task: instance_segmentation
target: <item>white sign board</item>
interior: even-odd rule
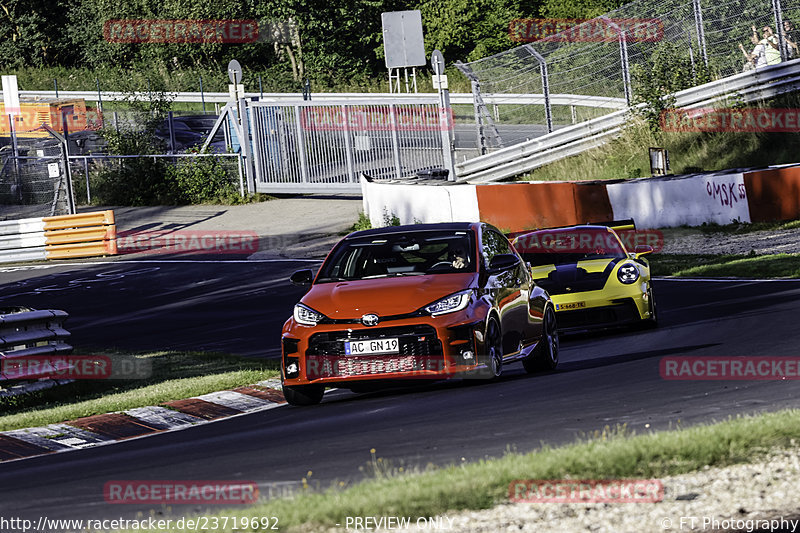
[[[49,163],[48,166],[48,176],[51,178],[55,178],[60,176],[60,168],[58,163],[54,162],[55,163]]]
[[[2,75],[2,84],[4,107],[4,115],[15,114],[13,115],[20,114],[21,110],[20,109],[19,94],[16,75]]]
[[[381,14],[383,33],[386,69],[421,66],[426,64],[426,58],[422,25],[421,14],[420,10],[411,10],[407,11],[385,12]]]

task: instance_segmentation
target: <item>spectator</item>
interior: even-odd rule
[[[783,20],[783,26],[784,30],[783,35],[785,43],[786,55],[787,59],[796,58],[800,56],[800,51],[798,48],[798,35],[792,24],[789,20]]]
[[[739,46],[748,62],[745,66],[745,70],[756,68],[779,63],[781,59],[778,44],[778,40],[768,25],[763,28],[763,38],[759,40],[759,37],[755,26],[752,26],[751,42],[755,45],[752,52],[748,53],[740,43]]]

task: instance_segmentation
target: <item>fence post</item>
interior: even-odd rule
[[[88,163],[88,156],[83,158],[84,163],[85,177],[87,193],[87,204],[91,204],[90,185],[90,181]]]
[[[701,5],[700,0],[692,0],[694,14],[696,34],[699,46],[699,48],[705,67],[708,67],[708,61],[706,43],[704,31],[704,25]]]
[[[545,104],[545,112],[547,129],[548,133],[553,132],[552,113],[549,91],[549,77],[547,65],[545,58],[537,51],[533,48],[531,44],[526,44],[525,47],[528,52],[536,59],[539,64],[542,85]]]
[[[199,76],[199,86],[201,98],[203,113],[204,114],[206,114],[206,106],[204,97],[204,93],[202,80],[202,76]]]
[[[483,133],[483,129],[480,110],[479,108],[480,94],[480,83],[472,79],[471,84],[471,89],[473,96],[473,103],[476,129],[477,145],[480,155],[487,154],[486,139]]]
[[[391,119],[392,131],[391,129],[394,161],[397,179],[401,179],[402,175],[400,155],[399,138],[398,132],[397,117],[394,103],[389,104],[389,108]]]
[[[781,61],[787,61],[788,57],[783,29],[782,9],[781,0],[772,0],[772,6],[778,40],[778,44],[780,53]]]
[[[310,182],[310,178],[308,170],[308,165],[306,155],[304,133],[302,125],[302,119],[299,106],[294,104],[293,108],[294,110],[297,142],[297,153],[300,160],[301,172],[301,177],[304,184]]]
[[[353,183],[355,182],[354,169],[355,168],[354,161],[353,142],[352,144],[348,112],[348,108],[344,103],[340,107],[344,128],[343,132],[344,134],[347,170],[348,174],[348,182]]]
[[[66,188],[67,203],[69,214],[75,214],[76,210],[73,187],[71,170],[69,160],[69,136],[68,123],[66,113],[62,113],[62,126],[63,136],[62,147],[63,160],[65,168]]]
[[[248,193],[256,193],[256,187],[254,173],[254,164],[249,122],[247,100],[242,97],[239,102],[241,131],[240,146],[245,158],[245,173],[247,181],[247,185]]]
[[[617,32],[620,46],[620,54],[623,79],[623,87],[627,105],[630,107],[632,103],[632,99],[631,82],[629,68],[629,61],[627,45],[627,39],[623,30],[607,16],[601,16],[600,18],[609,26]]]
[[[99,78],[96,78],[96,84],[98,96],[98,111],[102,113],[102,98],[99,81]]]

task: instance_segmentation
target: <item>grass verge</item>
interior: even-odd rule
[[[755,167],[796,162],[800,139],[797,135],[788,133],[730,131],[712,132],[664,131],[652,132],[643,118],[631,117],[621,135],[603,146],[548,164],[523,176],[518,180],[602,180],[646,177],[650,175],[649,147],[662,147],[668,149],[672,172],[677,174],[745,167]],[[797,95],[783,95],[758,105],[762,107],[781,108],[795,108],[800,102]],[[730,100],[719,107],[738,107],[739,103]]]
[[[764,278],[800,278],[800,254],[748,255],[713,255],[691,254],[654,254],[649,257],[652,276],[701,277],[713,277]]]
[[[379,468],[377,477],[343,490],[332,488],[322,492],[303,491],[293,499],[272,500],[243,509],[221,511],[218,516],[252,517],[275,516],[282,531],[329,531],[336,523],[343,524],[347,516],[427,516],[467,509],[485,509],[507,500],[509,483],[522,479],[583,479],[660,478],[694,471],[706,466],[724,466],[752,461],[774,448],[794,446],[800,437],[800,410],[788,410],[755,416],[744,416],[718,423],[634,436],[623,428],[605,430],[567,446],[545,449],[525,454],[510,453],[502,457],[410,474],[387,468]],[[370,451],[364,448],[365,461],[369,459]],[[370,464],[377,464],[373,454]],[[253,531],[245,528],[236,530]]]
[[[124,380],[82,380],[27,394],[0,398],[0,431],[57,423],[82,417],[152,405],[251,384],[278,376],[276,361],[250,359],[224,354],[193,352],[157,352],[146,354],[139,354],[133,356],[148,363],[153,372],[148,379]]]

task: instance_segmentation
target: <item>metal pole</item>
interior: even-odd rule
[[[396,108],[394,103],[390,103],[389,108],[391,123],[391,131],[393,155],[395,166],[397,180],[402,178],[402,171],[400,155],[400,148],[398,131],[397,116]]]
[[[202,80],[202,76],[199,76],[199,85],[200,89],[202,106],[203,112],[205,115],[206,111],[206,106],[204,96],[203,85]]]
[[[480,110],[479,108],[480,90],[480,84],[476,81],[472,80],[471,83],[471,87],[473,95],[473,101],[475,121],[476,125],[477,145],[480,155],[483,155],[487,153],[486,140],[483,132],[483,128]]]
[[[787,52],[784,34],[782,14],[782,9],[781,0],[772,0],[772,4],[775,22],[781,61],[787,61],[788,57]]]
[[[91,204],[90,185],[89,173],[88,164],[88,157],[84,157],[85,179],[86,183],[87,199],[87,204]]]
[[[708,60],[705,35],[704,32],[704,27],[702,11],[700,0],[692,0],[695,22],[696,33],[700,52],[705,66],[708,67]]]
[[[170,147],[170,153],[175,153],[176,149],[176,143],[173,118],[173,112],[169,110],[167,116]]]
[[[239,105],[241,129],[242,134],[239,140],[242,151],[245,157],[245,173],[247,181],[247,188],[249,193],[256,193],[256,188],[254,174],[254,165],[249,122],[247,101],[244,97],[238,100]]]
[[[623,79],[623,85],[626,101],[628,107],[632,106],[632,99],[631,82],[629,68],[629,62],[627,44],[627,39],[623,30],[619,26],[606,16],[602,16],[601,18],[613,29],[618,33],[618,38],[620,45],[620,54]]]
[[[302,120],[299,106],[295,105],[293,107],[295,117],[295,121],[297,145],[297,154],[300,161],[301,178],[304,183],[308,183],[310,180],[306,155],[304,134],[302,126]]]
[[[545,58],[537,51],[530,44],[525,45],[525,47],[528,52],[536,59],[540,67],[540,73],[543,91],[546,121],[548,134],[553,131],[552,111],[550,98],[549,81],[549,77],[547,65]]]
[[[66,113],[62,113],[63,143],[63,159],[65,167],[67,201],[69,214],[75,214],[76,211],[72,180],[71,170],[69,162],[69,133]]]
[[[98,111],[102,113],[102,98],[99,81],[99,78],[96,77],[96,84],[98,96]]]
[[[354,154],[352,140],[351,138],[350,121],[347,104],[341,104],[340,109],[342,114],[344,127],[343,130],[345,145],[347,171],[348,173],[348,181],[353,184],[356,180],[354,173],[355,164],[354,163]]]
[[[263,99],[263,96],[262,81],[260,73],[258,76],[259,91],[260,95],[260,99]]]
[[[57,100],[59,97],[58,90],[57,79],[55,78],[53,80],[54,84],[55,96]]]

